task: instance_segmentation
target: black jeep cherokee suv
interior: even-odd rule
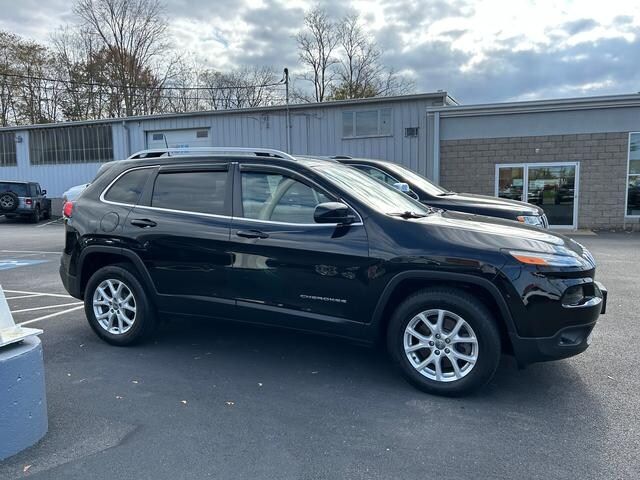
[[[590,334],[606,302],[604,287],[595,282],[595,261],[586,249],[565,236],[499,219],[432,209],[357,170],[334,161],[294,158],[282,153],[224,153],[205,153],[134,159],[115,162],[97,177],[75,204],[66,223],[66,240],[59,273],[69,294],[83,300],[89,324],[101,339],[116,345],[130,344],[151,335],[160,314],[205,316],[310,330],[371,342],[382,339],[405,377],[418,388],[432,393],[452,395],[468,392],[487,382],[495,372],[501,352],[513,353],[520,364],[568,357],[584,351],[590,343]]]
[[[403,166],[389,161],[336,156],[331,158],[360,170],[375,178],[391,185],[406,184],[409,188],[408,194],[416,199],[429,206],[449,210],[491,216],[517,221],[542,228],[548,228],[548,220],[542,208],[533,204],[511,199],[500,198],[484,195],[451,192]]]

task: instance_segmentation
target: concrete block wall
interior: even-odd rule
[[[551,162],[580,162],[578,228],[607,229],[640,229],[640,219],[625,218],[628,147],[628,132],[560,135],[451,140],[441,141],[440,152],[440,184],[454,191],[495,195],[495,164]]]

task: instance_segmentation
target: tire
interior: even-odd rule
[[[422,391],[433,394],[447,396],[458,396],[470,393],[485,385],[493,376],[499,363],[501,352],[500,334],[495,320],[483,304],[473,296],[461,290],[450,288],[436,288],[420,291],[410,296],[399,305],[391,318],[387,332],[387,349],[407,381]],[[440,336],[436,338],[439,310],[444,312]],[[421,339],[408,332],[407,328],[411,323],[415,328],[414,332],[422,337]],[[460,324],[460,329],[457,335],[451,335],[454,325]],[[438,377],[436,362],[440,362],[440,376]],[[432,332],[422,318],[432,326]],[[458,369],[454,368],[453,361],[457,363]],[[474,347],[473,338],[477,339]],[[446,339],[453,343],[445,343]],[[465,360],[458,357],[464,355]],[[410,350],[406,353],[405,346]]]
[[[149,296],[133,269],[128,264],[117,264],[110,266],[102,267],[92,275],[87,284],[84,296],[85,313],[90,326],[101,339],[110,344],[118,346],[125,346],[139,343],[149,338],[154,332],[157,324],[156,315],[151,303]],[[103,305],[94,305],[94,301],[105,303],[108,296],[113,297],[113,290],[106,285],[110,281],[115,288],[120,284],[124,285],[119,296],[122,300],[130,293],[133,297],[133,301],[129,300],[128,308],[123,304],[114,311],[112,302],[111,306]],[[107,317],[99,319],[97,311],[103,315],[108,312]],[[107,293],[107,297],[101,294],[99,287]],[[127,320],[131,322],[130,326],[120,315],[126,316]],[[132,306],[135,311],[131,311]],[[112,328],[108,329],[111,324]]]
[[[35,209],[34,213],[32,214],[30,218],[31,222],[36,224],[39,223],[41,216],[40,206],[36,206]]]
[[[51,218],[51,214],[50,207],[46,209],[44,214],[43,217],[46,220],[50,220]]]
[[[19,198],[14,192],[8,191],[0,194],[0,212],[5,213],[9,213],[14,211],[18,208],[19,202]]]

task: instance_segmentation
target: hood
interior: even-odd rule
[[[438,226],[429,233],[435,237],[439,237],[448,243],[454,243],[472,248],[498,250],[507,249],[528,251],[542,253],[551,253],[566,254],[568,249],[583,257],[585,252],[581,245],[568,237],[552,231],[529,226],[508,220],[492,217],[449,211],[443,211],[428,216],[415,221],[428,226]]]
[[[452,193],[441,196],[429,201],[428,203],[446,209],[464,211],[466,207],[475,209],[474,211],[482,210],[484,214],[493,214],[504,217],[514,217],[518,215],[541,215],[544,213],[542,208],[532,204],[520,201],[501,198],[483,195],[450,192]]]

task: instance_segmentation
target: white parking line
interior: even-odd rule
[[[47,223],[42,224],[38,225],[37,224],[37,228],[40,228],[49,225],[53,223],[59,222],[59,220],[57,219],[55,220],[53,220]]]
[[[21,291],[4,289],[4,292],[15,294],[24,294],[38,296],[47,296],[63,298],[74,298],[69,295],[48,293],[37,292]]]
[[[18,310],[12,310],[13,314],[26,312],[40,310],[50,309],[64,307],[79,305],[80,305],[84,304],[81,302],[75,302],[71,303],[55,305],[52,305],[44,306],[29,308]]]
[[[45,254],[54,254],[59,255],[62,253],[59,251],[55,252],[47,251],[42,251],[22,250],[0,250],[0,253],[24,253]]]
[[[80,305],[75,307],[58,312],[40,317],[30,320],[23,322],[17,324],[21,325],[27,325],[36,322],[44,320],[69,313],[80,309],[84,307],[83,305]]]
[[[10,297],[6,297],[5,296],[6,300],[18,299],[29,298],[33,298],[41,296],[43,296],[43,294],[30,294],[26,295],[22,295]]]

